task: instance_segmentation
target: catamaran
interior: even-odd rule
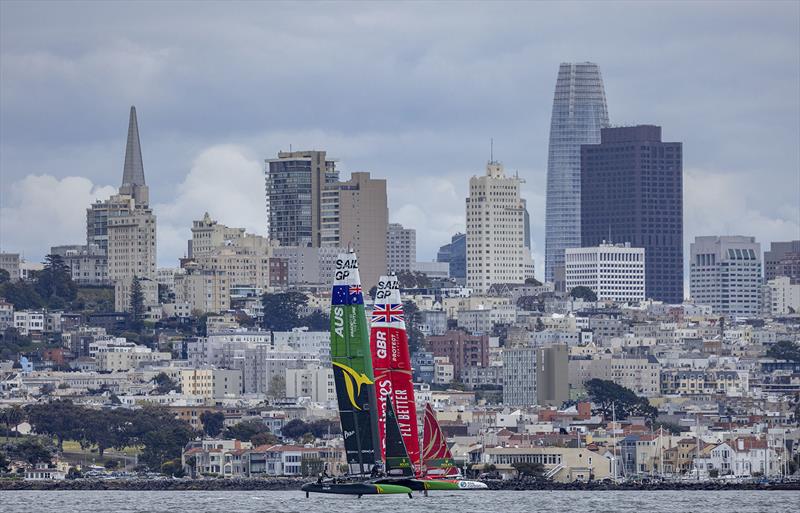
[[[407,493],[410,497],[413,491],[475,489],[487,488],[485,484],[461,479],[450,454],[443,434],[434,415],[432,420],[436,430],[431,434],[443,443],[446,457],[425,460],[420,449],[409,349],[398,282],[395,276],[383,276],[379,279],[371,322],[370,337],[366,338],[366,319],[356,256],[351,253],[337,258],[331,310],[331,356],[349,473],[345,478],[324,479],[304,485],[301,489],[307,492],[358,495]]]
[[[375,393],[373,367],[357,258],[354,253],[339,254],[336,262],[331,307],[331,356],[338,407],[344,442],[348,474],[344,478],[320,479],[315,483],[307,483],[301,487],[308,497],[309,492],[352,495],[395,494],[405,493],[411,496],[411,488],[389,483],[383,484],[372,482],[377,464],[381,461],[380,453],[375,451],[379,443],[376,409],[377,405]]]

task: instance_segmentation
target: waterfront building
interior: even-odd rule
[[[602,243],[598,246],[583,248],[566,248],[565,253],[565,270],[566,290],[569,291],[578,286],[588,287],[594,291],[598,299],[619,302],[638,302],[646,299],[645,269],[645,248],[634,248],[628,243],[622,244]]]
[[[741,316],[754,317],[760,314],[762,272],[760,244],[756,242],[754,237],[738,236],[698,236],[690,246],[690,295],[697,303],[711,306],[714,313],[732,317]]]
[[[601,129],[601,143],[581,146],[581,241],[583,247],[595,246],[609,240],[629,242],[632,247],[645,248],[645,286],[647,298],[674,304],[683,302],[683,221],[682,146],[681,142],[661,142],[661,127],[650,125]]]
[[[560,65],[555,89],[551,119],[547,168],[545,234],[545,281],[557,282],[563,266],[565,248],[582,246],[581,223],[581,144],[598,144],[601,130],[609,125],[609,120],[602,77],[598,65],[586,61],[583,63],[564,63]]]
[[[485,293],[493,283],[524,283],[526,276],[526,266],[524,236],[524,205],[520,195],[520,186],[522,182],[517,176],[506,176],[502,164],[492,161],[487,164],[485,176],[473,176],[470,180],[469,196],[466,201],[466,240],[467,268],[466,285],[480,295]]]
[[[319,247],[321,243],[322,211],[322,195],[326,185],[335,183],[338,179],[338,173],[335,167],[335,161],[327,159],[325,151],[281,151],[277,158],[266,160],[265,177],[265,187],[268,217],[268,231],[270,240],[279,242],[283,246],[304,246]]]

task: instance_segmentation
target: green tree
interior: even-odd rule
[[[0,285],[0,296],[13,305],[16,310],[35,309],[42,308],[45,303],[32,284],[21,280],[16,282],[8,282]]]
[[[309,315],[300,319],[300,325],[308,327],[312,331],[327,331],[330,327],[330,317],[327,315],[319,311],[314,311]]]
[[[15,405],[7,408],[0,409],[0,420],[6,427],[6,429],[15,432],[15,438],[18,434],[17,427],[25,418],[24,410],[19,405]]]
[[[144,446],[139,460],[154,470],[160,470],[163,463],[173,459],[179,459],[183,448],[196,434],[187,423],[174,417],[166,408],[155,406],[146,406],[140,410],[136,410],[131,421],[131,444]]]
[[[3,284],[11,281],[10,273],[5,269],[0,269],[0,284]]]
[[[53,454],[51,449],[43,445],[39,439],[35,438],[26,438],[17,443],[7,445],[5,449],[10,459],[15,460],[23,460],[33,465],[40,463],[50,463],[52,459]]]
[[[777,359],[786,360],[792,362],[800,362],[800,345],[789,340],[783,340],[785,341],[780,341],[772,345],[767,351],[766,355]]]
[[[221,412],[204,411],[200,416],[200,420],[203,426],[203,430],[205,434],[211,437],[215,437],[224,430],[225,415]]]
[[[77,297],[77,286],[72,279],[71,271],[70,267],[66,264],[60,255],[50,254],[45,257],[44,268],[35,274],[34,281],[34,288],[39,295],[46,300],[48,304],[51,308],[56,305],[61,306],[73,300]]]
[[[592,302],[597,301],[597,295],[591,288],[583,286],[577,286],[571,290],[569,295],[573,298],[577,299],[581,299]]]
[[[144,296],[139,278],[134,276],[131,283],[130,302],[130,316],[129,318],[130,328],[135,331],[140,333],[144,326],[145,311],[144,302]]]
[[[261,433],[269,433],[269,428],[262,422],[255,419],[243,421],[227,428],[225,432],[225,438],[231,438],[243,441],[251,441],[252,437]]]
[[[421,322],[419,310],[416,304],[412,301],[405,301],[403,304],[404,316],[408,338],[410,353],[415,353],[425,346],[425,336],[419,328]]]
[[[254,447],[257,447],[265,445],[273,445],[278,443],[278,438],[273,434],[269,432],[261,432],[257,433],[251,437],[250,441]]]
[[[155,392],[160,395],[167,394],[171,391],[181,392],[181,387],[176,381],[171,378],[164,372],[160,372],[160,373],[153,377],[152,382],[156,385]]]
[[[283,437],[291,439],[299,440],[307,433],[311,432],[311,427],[305,422],[300,419],[292,419],[281,428],[281,433]]]
[[[9,460],[4,452],[0,452],[0,472],[8,472],[10,469],[10,460]]]
[[[68,400],[59,399],[49,402],[41,402],[27,406],[26,416],[33,429],[36,433],[56,437],[58,441],[58,447],[61,451],[64,439],[80,440],[83,434],[82,430],[85,419],[85,410]]]
[[[527,285],[540,286],[543,284],[535,278],[527,278],[524,283]]]
[[[262,302],[264,313],[264,318],[263,325],[264,329],[272,331],[288,331],[301,325],[300,320],[300,312],[301,308],[307,305],[308,299],[305,294],[295,291],[290,291],[282,293],[265,294],[262,298]]]
[[[613,414],[617,420],[623,420],[630,416],[642,416],[653,422],[658,414],[658,410],[650,404],[646,398],[637,396],[634,391],[608,380],[592,379],[585,383],[585,387],[590,399],[595,407],[594,412],[603,414],[606,419],[611,419]]]
[[[128,444],[129,439],[126,435],[126,426],[129,421],[129,416],[125,410],[86,410],[83,415],[83,423],[80,429],[81,435],[80,441],[83,448],[87,448],[91,446],[96,446],[100,457],[102,458],[106,449],[111,448],[123,449]]]
[[[519,476],[539,477],[543,475],[545,470],[544,465],[540,463],[516,462],[512,463],[512,467],[516,470]]]
[[[286,381],[285,376],[278,374],[272,376],[270,380],[269,389],[269,396],[273,398],[286,398]]]
[[[534,296],[522,296],[517,299],[516,305],[519,308],[526,311],[537,311],[539,304],[538,299]]]
[[[399,286],[404,289],[408,289],[427,288],[431,286],[431,279],[424,273],[416,271],[401,271],[396,274],[398,280]]]

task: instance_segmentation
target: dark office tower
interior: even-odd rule
[[[326,151],[297,151],[293,152],[279,152],[277,159],[266,160],[265,178],[266,182],[265,188],[268,218],[269,239],[279,241],[282,246],[320,247],[322,235],[322,192],[327,184],[334,184],[339,180],[334,160],[326,160]]]
[[[437,254],[437,262],[446,262],[450,264],[450,276],[458,281],[465,282],[466,278],[466,234],[458,233],[451,237],[451,243],[441,246]]]
[[[786,271],[791,268],[790,261],[797,260],[797,255],[800,254],[800,240],[777,242],[771,242],[770,250],[764,252],[764,281],[768,281],[782,275],[789,276],[794,279],[800,278],[800,276],[792,276]],[[781,263],[786,260],[786,264]]]
[[[682,198],[682,142],[661,142],[661,126],[640,125],[631,127],[602,129],[600,144],[590,144],[581,146],[581,220],[582,246],[596,246],[605,240],[621,243],[630,242],[632,246],[645,248],[645,276],[647,297],[670,303],[683,302],[683,221]]]
[[[559,275],[563,280],[564,254],[566,248],[579,247],[581,243],[581,175],[580,148],[582,144],[595,144],[600,142],[600,129],[609,126],[609,121],[603,82],[599,67],[593,63],[561,63],[555,89],[550,129],[547,174],[545,234],[545,280],[556,281]]]

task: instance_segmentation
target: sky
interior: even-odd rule
[[[134,2],[24,2],[0,1],[0,251],[21,252],[28,261],[40,261],[52,245],[85,243],[85,209],[92,201],[110,196],[121,183],[129,106],[137,107],[145,173],[158,223],[158,265],[174,267],[185,253],[192,220],[208,211],[218,222],[266,235],[263,160],[287,149],[323,149],[336,159],[343,180],[356,170],[388,179],[390,220],[417,230],[418,260],[427,261],[465,224],[464,200],[470,176],[484,173],[492,138],[495,158],[524,179],[523,196],[528,200],[537,277],[543,276],[545,187],[550,112],[559,62],[598,62],[603,75],[612,125],[661,124],[664,140],[684,143],[684,250],[697,235],[752,235],[766,248],[770,241],[800,239],[800,3],[796,2],[357,2]]]

